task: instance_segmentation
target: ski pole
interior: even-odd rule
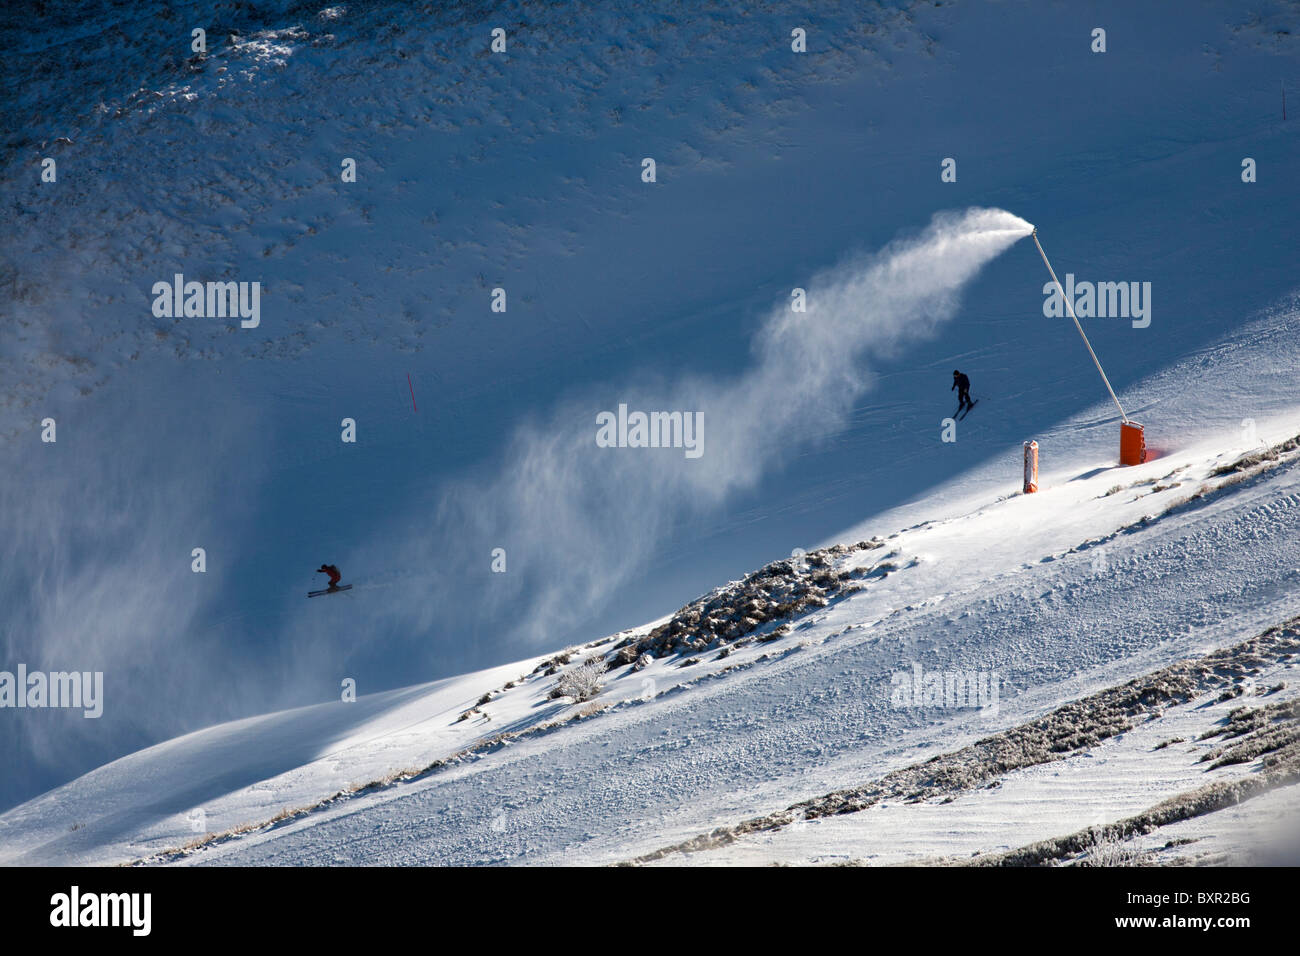
[[[1075,314],[1071,303],[1067,297],[1045,253],[1037,235],[1036,227],[1032,231],[1032,236],[1052,279],[1066,306],[1068,312],[1085,344],[1110,395],[1117,407],[1124,423],[1128,423],[1129,420],[1108,379],[1090,343]]]

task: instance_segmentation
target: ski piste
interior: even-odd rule
[[[333,588],[329,588],[308,592],[308,597],[314,597],[326,594],[350,590],[352,586],[351,584]]]

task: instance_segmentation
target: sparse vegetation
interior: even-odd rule
[[[576,702],[586,702],[597,696],[603,688],[602,678],[606,668],[603,659],[595,657],[564,673],[548,696],[552,699],[567,697],[571,698]]]
[[[1212,476],[1218,476],[1243,472],[1260,465],[1278,460],[1281,455],[1300,447],[1300,434],[1283,442],[1265,449],[1245,455],[1228,465],[1221,466],[1212,472]]]
[[[1202,762],[1211,761],[1211,769],[1234,764],[1246,763],[1262,757],[1266,767],[1281,763],[1300,763],[1300,697],[1259,707],[1242,707],[1232,710],[1224,726],[1201,737],[1205,740],[1219,735],[1232,742],[1216,748],[1201,758]]]
[[[849,594],[861,587],[863,578],[882,578],[898,568],[886,559],[869,568],[837,569],[836,565],[844,558],[856,552],[884,547],[884,541],[873,539],[850,546],[838,545],[804,554],[801,567],[790,558],[773,562],[738,581],[713,591],[679,610],[669,621],[639,638],[628,637],[616,646],[615,665],[632,664],[647,653],[657,656],[696,654],[712,647],[732,645],[774,621],[783,621],[814,608],[827,606],[832,599]],[[784,623],[761,640],[773,640],[789,631]]]
[[[534,673],[541,673],[545,676],[551,676],[558,672],[560,668],[570,663],[578,648],[570,647],[559,654],[544,661],[535,668]]]
[[[796,819],[813,819],[864,810],[884,802],[920,802],[994,784],[1009,771],[1055,761],[1128,731],[1151,712],[1241,683],[1265,660],[1283,660],[1300,652],[1300,617],[1239,644],[1175,664],[1063,706],[1034,721],[1001,732],[963,748],[898,770],[863,785],[826,794],[760,817],[753,818],[638,857],[633,863],[653,862],[676,852],[693,852],[721,846],[752,833],[782,829]],[[1218,782],[1165,801],[1138,816],[1110,825],[1107,839],[1119,840],[1227,806],[1273,788],[1300,781],[1300,723],[1292,719],[1300,709],[1300,700],[1253,709],[1240,708],[1216,734],[1255,728],[1253,737],[1242,739],[1235,754],[1226,750],[1210,757],[1221,760],[1252,752],[1262,755],[1260,772],[1238,781]],[[1095,833],[1086,831],[971,861],[978,865],[1040,865],[1064,860],[1096,848]]]
[[[1120,835],[1116,829],[1107,827],[1094,827],[1091,832],[1093,842],[1082,858],[1077,861],[1077,865],[1088,867],[1120,867],[1141,865],[1145,855],[1139,848]]]

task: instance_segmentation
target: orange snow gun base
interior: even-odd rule
[[[1147,452],[1144,435],[1144,426],[1138,423],[1125,420],[1121,424],[1120,465],[1136,465],[1144,463],[1147,457]]]

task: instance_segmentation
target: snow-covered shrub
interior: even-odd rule
[[[1096,827],[1092,829],[1092,845],[1087,849],[1086,854],[1079,862],[1080,866],[1097,867],[1129,867],[1141,865],[1144,854],[1139,847],[1125,840],[1123,836],[1111,828]]]
[[[579,702],[591,700],[603,690],[602,678],[605,671],[605,662],[599,657],[591,659],[561,675],[550,695],[552,698],[569,697]]]

